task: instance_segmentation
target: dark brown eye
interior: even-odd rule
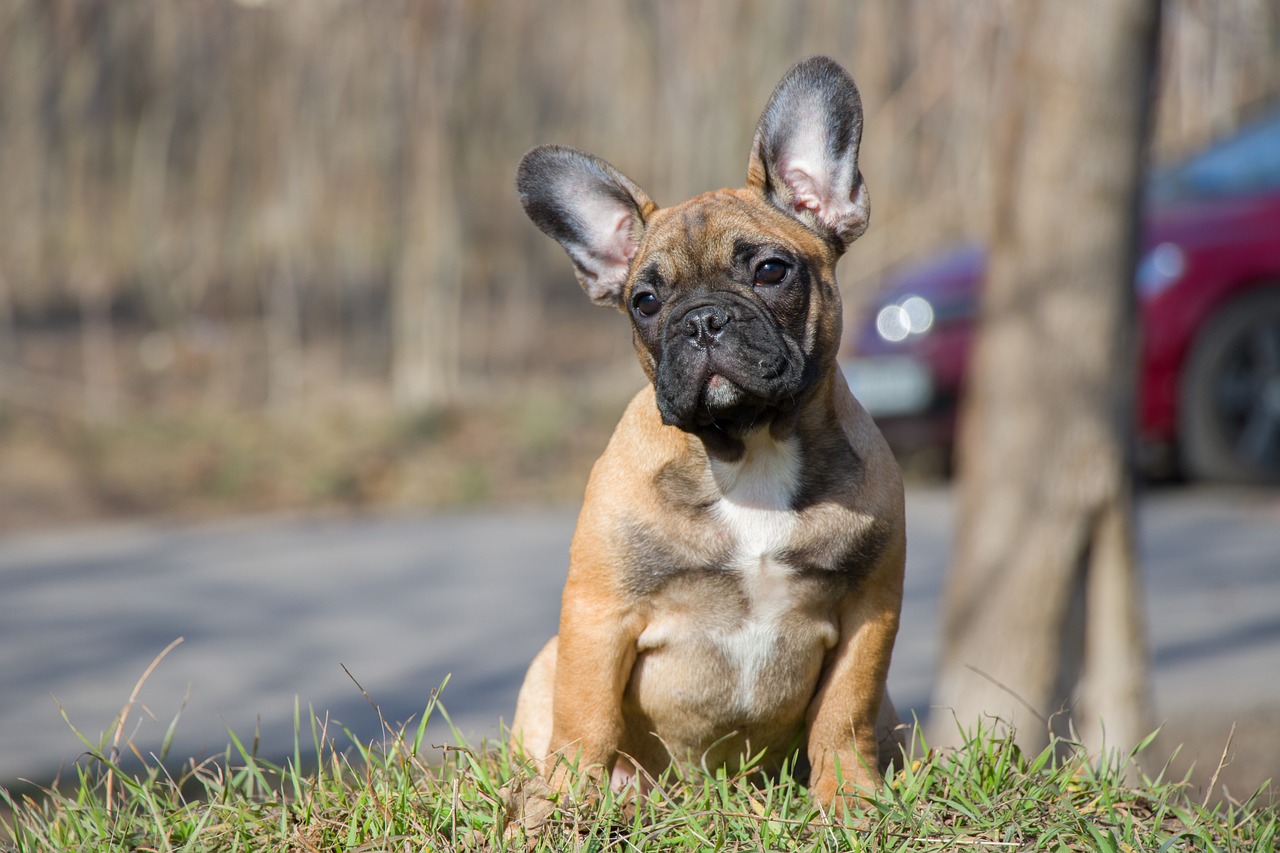
[[[632,300],[632,305],[634,310],[643,317],[651,317],[658,313],[661,307],[661,303],[653,293],[647,292],[636,293]]]
[[[758,265],[755,272],[755,284],[769,286],[781,284],[787,277],[791,269],[791,265],[781,260],[771,259],[763,262]]]

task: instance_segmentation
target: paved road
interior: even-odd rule
[[[295,700],[346,725],[363,740],[378,736],[379,717],[342,668],[349,670],[389,720],[404,720],[424,709],[432,688],[453,673],[443,700],[462,732],[492,735],[500,717],[509,717],[523,668],[555,626],[573,512],[551,512],[323,519],[267,519],[199,527],[137,525],[13,537],[0,540],[0,780],[46,779],[84,751],[58,710],[94,740],[108,730],[149,661],[177,636],[186,638],[147,679],[128,729],[143,752],[158,749],[170,720],[181,711],[172,756],[219,754],[226,747],[228,727],[247,741],[257,726],[264,754],[292,752]],[[1156,698],[1161,712],[1280,706],[1280,493],[1172,489],[1145,498],[1140,516],[1156,677]],[[937,596],[950,538],[951,498],[945,489],[922,489],[908,493],[909,563],[903,629],[889,681],[899,707],[927,711],[933,659],[937,649]],[[448,733],[437,727],[431,741],[444,743]]]

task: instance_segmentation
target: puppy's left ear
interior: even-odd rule
[[[845,249],[867,229],[870,213],[869,196],[857,164],[863,121],[861,101],[854,81],[840,65],[826,57],[812,57],[792,67],[777,86],[758,123],[748,170],[747,184],[762,190],[775,205]]]

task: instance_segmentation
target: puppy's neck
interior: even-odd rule
[[[712,475],[724,499],[736,505],[758,509],[777,510],[789,510],[800,486],[801,455],[799,439],[794,434],[778,440],[769,429],[759,429],[741,439],[743,449],[736,459],[728,460],[710,456],[709,461]]]

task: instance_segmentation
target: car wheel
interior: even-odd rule
[[[1280,482],[1280,288],[1269,287],[1235,300],[1215,314],[1197,335],[1183,373],[1179,424],[1182,461],[1185,473],[1192,478],[1241,482]]]

